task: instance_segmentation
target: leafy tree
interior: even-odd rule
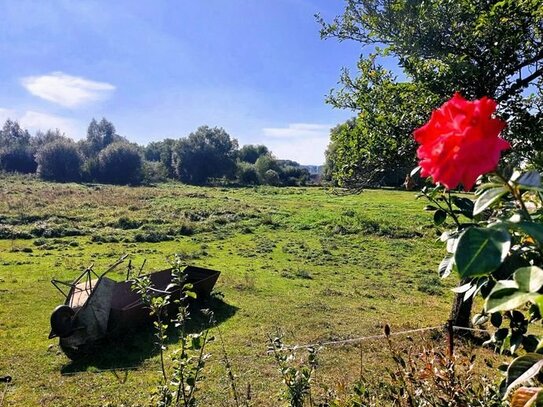
[[[359,66],[362,75],[349,86],[358,89],[355,100],[344,89],[335,96],[335,100],[360,106],[359,115],[343,124],[331,130],[331,150],[335,151],[332,176],[340,186],[355,188],[366,185],[377,185],[398,186],[402,184],[406,175],[416,166],[415,157],[416,145],[411,132],[424,123],[428,116],[435,98],[412,83],[396,83],[392,74],[377,64],[373,59],[360,61]],[[329,155],[328,160],[333,158]]]
[[[243,185],[255,185],[259,184],[259,178],[256,170],[254,164],[247,162],[243,161],[239,161],[237,164],[236,175],[239,182]]]
[[[238,156],[241,161],[246,162],[253,164],[257,161],[258,158],[269,153],[268,148],[264,145],[254,145],[248,144],[250,145],[244,145],[239,151]]]
[[[173,163],[178,179],[186,183],[198,185],[203,185],[212,178],[218,178],[222,177],[231,178],[235,175],[236,165],[235,158],[236,160],[238,145],[237,140],[231,138],[227,132],[221,128],[205,126],[201,126],[187,137],[178,141],[174,147],[173,152]]]
[[[274,170],[277,174],[280,170],[277,160],[273,157],[271,153],[267,154],[259,157],[255,163],[255,168],[261,183],[266,183],[266,179],[265,175],[268,170]]]
[[[265,184],[275,186],[279,186],[281,181],[278,172],[272,169],[268,169],[265,173],[263,177],[263,180]]]
[[[166,139],[164,140],[150,143],[145,147],[144,152],[144,156],[146,160],[151,161],[160,161],[167,170],[167,176],[171,178],[175,177],[175,169],[173,165],[173,149],[176,141],[172,139]]]
[[[30,144],[31,137],[28,131],[20,127],[19,123],[8,119],[0,131],[0,170],[11,172],[32,173],[36,171],[36,164]]]
[[[278,160],[278,164],[280,169],[279,175],[281,184],[287,186],[305,185],[310,178],[309,171],[305,168],[301,167],[299,163],[291,160]]]
[[[82,159],[77,146],[72,140],[65,138],[56,138],[51,141],[40,146],[36,154],[37,168],[37,173],[39,177],[45,180],[62,182],[79,181],[81,177],[81,171]]]
[[[29,145],[31,137],[28,131],[22,128],[17,121],[12,121],[11,119],[7,119],[0,131],[0,147],[4,148],[7,147],[25,147]]]
[[[31,138],[30,143],[33,150],[37,152],[41,147],[45,145],[54,141],[61,140],[65,140],[66,136],[58,129],[53,130],[49,129],[46,132],[38,131],[35,136]]]
[[[147,184],[152,184],[167,181],[168,175],[168,171],[161,161],[150,161],[144,160],[142,169],[143,173],[143,182]]]
[[[127,142],[126,139],[116,134],[116,130],[113,124],[103,117],[99,123],[93,118],[88,127],[86,140],[80,142],[81,149],[86,157],[95,157],[105,148],[109,145],[115,142]]]
[[[322,25],[321,34],[323,38],[335,37],[340,40],[353,40],[374,48],[375,54],[360,59],[358,76],[353,78],[347,70],[343,71],[340,81],[342,88],[331,93],[327,101],[336,107],[351,109],[362,115],[358,120],[369,122],[366,137],[375,138],[386,123],[393,123],[393,134],[409,138],[420,120],[411,115],[417,112],[419,118],[458,91],[468,98],[491,97],[500,101],[500,114],[510,121],[506,136],[513,144],[515,153],[510,156],[510,161],[526,160],[536,162],[543,143],[543,136],[540,111],[543,69],[543,8],[540,0],[432,0],[423,2],[406,0],[346,0],[345,12],[329,23],[318,17]],[[398,81],[374,61],[378,57],[392,56],[397,60],[410,82],[399,87]],[[344,179],[343,168],[351,172],[361,161],[355,155],[351,163],[336,166],[337,173]],[[390,131],[381,136],[385,150],[389,145]],[[524,93],[529,86],[539,97],[526,97]],[[380,94],[388,103],[377,104]],[[538,132],[525,131],[534,126],[538,126]],[[387,164],[394,164],[394,158],[387,157]],[[399,104],[390,102],[399,98]],[[382,110],[388,104],[390,111]],[[405,153],[414,154],[412,148]],[[530,146],[518,149],[517,145]],[[391,144],[399,142],[397,137]]]
[[[139,184],[142,179],[142,159],[139,150],[135,145],[124,142],[116,142],[109,145],[101,151],[98,157],[98,161],[100,178],[99,180],[106,183],[119,184]]]

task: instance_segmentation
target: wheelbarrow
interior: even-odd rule
[[[140,295],[131,289],[133,281],[129,271],[124,281],[115,281],[105,276],[127,258],[124,256],[101,275],[96,274],[90,266],[72,282],[64,282],[53,278],[52,283],[65,297],[64,304],[56,307],[50,317],[51,328],[49,339],[59,337],[59,346],[70,359],[78,359],[94,342],[114,334],[118,334],[140,325],[150,320],[149,311],[142,300]],[[183,271],[185,278],[184,283],[192,284],[192,291],[196,293],[198,299],[209,296],[220,274],[219,271],[193,266],[186,266]],[[154,292],[179,298],[181,289],[177,286],[171,289],[172,277],[172,268],[143,275],[150,279]]]

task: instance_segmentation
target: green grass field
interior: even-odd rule
[[[73,363],[60,352],[56,340],[48,340],[50,311],[63,300],[50,282],[52,277],[70,280],[92,263],[98,272],[126,253],[137,267],[146,259],[146,271],[164,269],[173,254],[181,253],[189,263],[222,271],[216,287],[225,297],[213,304],[240,387],[250,382],[255,406],[277,406],[281,380],[271,356],[266,355],[267,336],[282,331],[288,344],[300,344],[380,334],[384,323],[389,323],[394,331],[436,325],[446,321],[452,297],[449,287],[454,284],[453,278],[443,283],[436,276],[436,269],[445,249],[436,241],[429,215],[421,211],[426,202],[415,200],[414,192],[369,190],[357,195],[338,196],[323,188],[201,188],[172,184],[135,188],[98,185],[53,184],[20,177],[0,178],[0,375],[10,374],[14,381],[6,396],[5,405],[97,406],[104,405],[144,405],[158,378],[159,360],[149,332],[136,332],[116,340],[81,362]],[[331,386],[340,386],[357,376],[360,365],[357,346],[325,348],[318,375]],[[204,387],[199,396],[203,405],[228,405],[228,387],[218,342],[209,347],[212,357],[207,366]],[[378,340],[363,345],[365,370],[379,376],[383,356],[383,342]],[[122,266],[113,278],[123,279],[126,269]],[[132,367],[127,372],[113,369]],[[172,340],[167,352],[176,347]]]

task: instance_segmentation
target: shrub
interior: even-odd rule
[[[82,158],[75,143],[66,139],[59,139],[41,146],[36,155],[37,169],[37,173],[40,178],[46,180],[62,182],[79,181],[81,177],[81,172]]]
[[[275,171],[271,169],[270,169],[265,172],[263,179],[266,184],[269,185],[275,186],[280,185],[280,179],[279,174]]]
[[[98,157],[99,173],[101,182],[124,185],[127,184],[139,184],[142,180],[142,159],[138,150],[135,146],[124,142],[116,142],[109,145],[101,151]]]
[[[237,162],[237,177],[240,184],[247,185],[255,185],[259,183],[258,175],[256,169],[254,165],[246,162]]]
[[[173,165],[178,179],[189,184],[201,185],[207,183],[210,179],[223,177],[232,178],[235,172],[235,161],[238,145],[237,140],[231,138],[229,134],[222,128],[211,128],[207,126],[201,126],[187,137],[178,141],[173,148]]]
[[[143,183],[149,184],[158,183],[167,181],[168,175],[168,170],[165,165],[161,162],[157,161],[144,161],[142,169],[143,173]]]
[[[7,147],[0,149],[0,170],[8,172],[33,173],[36,171],[36,163],[30,148],[17,146],[15,147]]]

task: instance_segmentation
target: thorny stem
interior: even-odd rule
[[[159,342],[160,354],[161,366],[163,378],[165,385],[167,382],[167,376],[165,368],[164,355],[164,339],[162,320],[161,316],[162,310],[163,309],[159,309],[157,313],[157,321],[159,328],[159,336],[160,334]]]

